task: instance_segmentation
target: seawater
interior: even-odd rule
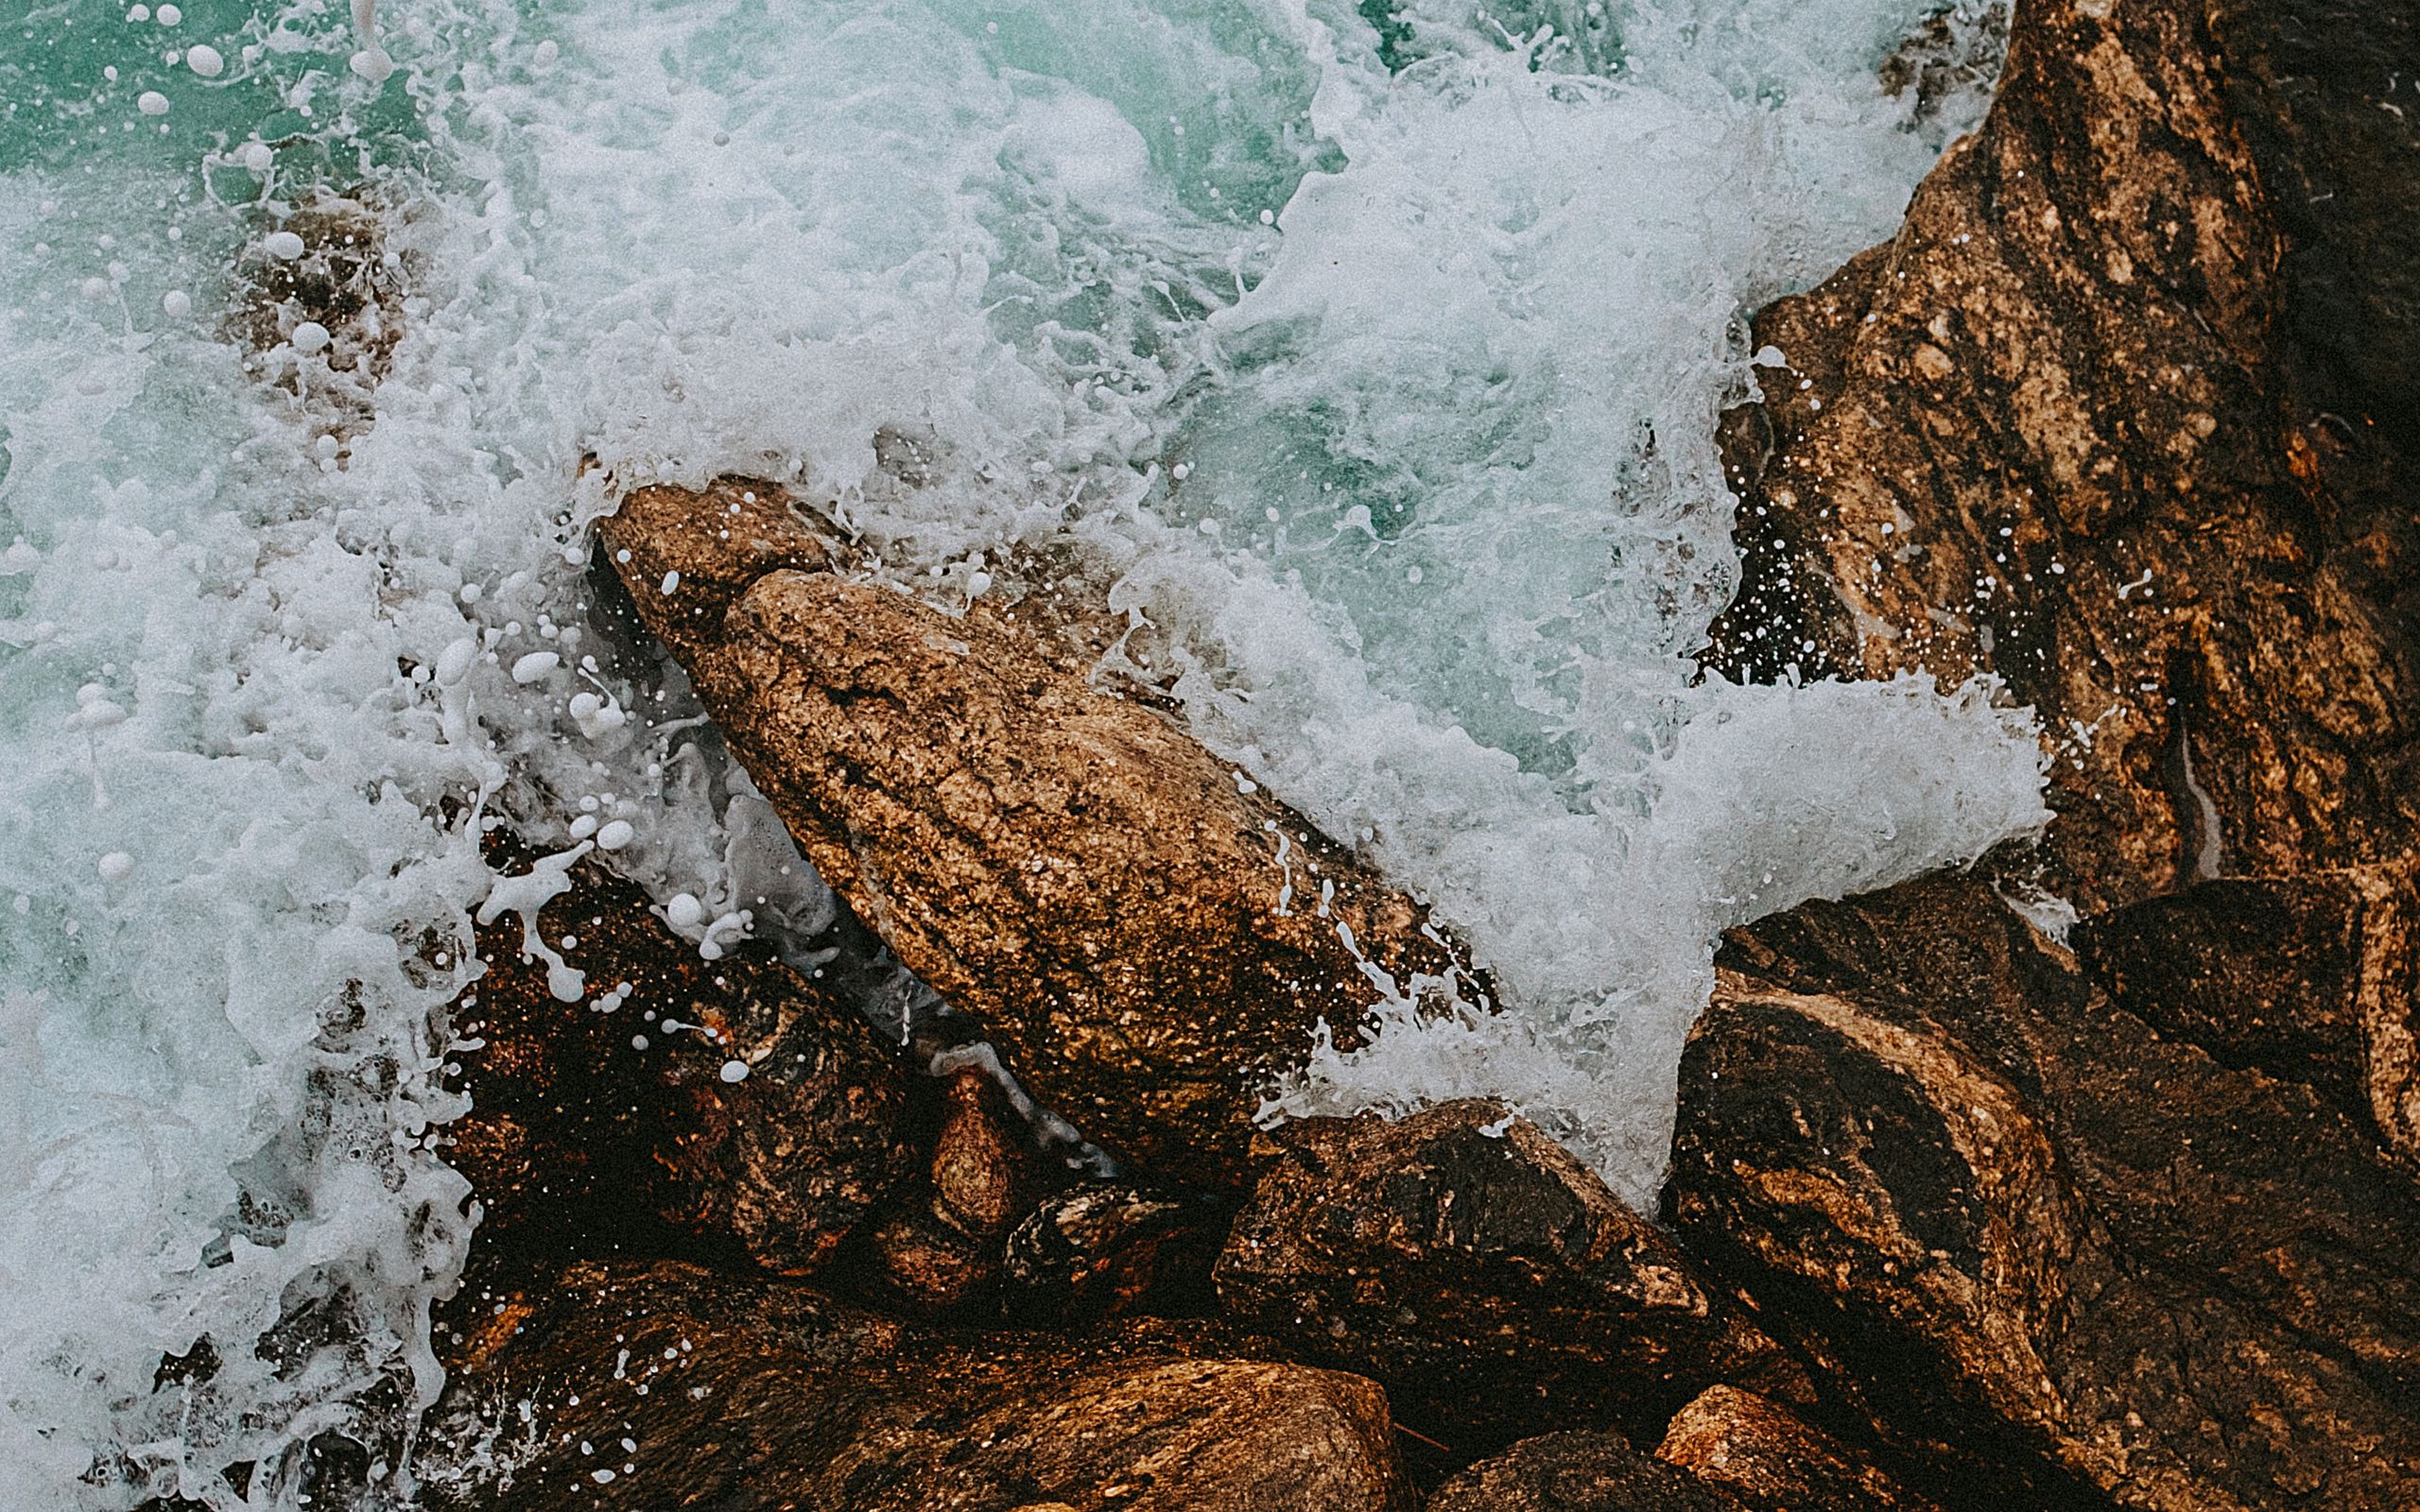
[[[1069,539],[1110,573],[1135,669],[1170,685],[1204,742],[1433,902],[1496,975],[1506,1013],[1425,1022],[1396,1001],[1374,1047],[1318,1058],[1272,1097],[1270,1117],[1495,1092],[1553,1127],[1638,1204],[1659,1181],[1678,1053],[1727,923],[1969,858],[2044,819],[2032,723],[1985,685],[1737,686],[1696,679],[1686,656],[1737,574],[1713,423],[1759,382],[1742,317],[1890,232],[1912,185],[1981,98],[1926,121],[1876,77],[1928,0],[1589,0],[1589,4],[1205,0],[811,4],[799,0],[383,0],[379,7],[51,0],[0,26],[0,1479],[22,1508],[125,1508],[156,1495],[223,1508],[301,1506],[311,1443],[354,1442],[380,1498],[410,1498],[414,1416],[441,1387],[426,1322],[476,1238],[441,1147],[449,1002],[467,983],[468,916],[490,893],[477,828],[498,815],[552,844],[615,818],[633,834],[615,861],[658,893],[735,903],[725,782],[595,628],[582,530],[618,483],[740,470],[793,480],[935,603],[961,604],[1021,549]],[[265,234],[320,192],[355,193],[409,289],[390,368],[373,387],[288,346],[262,355],[234,336]],[[906,489],[875,438],[907,436],[928,463]]]

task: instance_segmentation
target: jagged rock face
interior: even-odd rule
[[[1710,1388],[1673,1417],[1655,1456],[1729,1492],[1752,1512],[1939,1512],[1936,1503],[1908,1489],[1841,1441],[1810,1426],[1764,1397],[1725,1385]]]
[[[2003,1505],[2156,1507],[2405,1506],[2420,1500],[2420,1191],[2377,1147],[2371,1129],[2307,1085],[2228,1065],[2111,1004],[2085,975],[1973,879],[1943,876],[1841,903],[1812,903],[1733,934],[1718,962],[1718,988],[1685,1056],[1668,1211],[1685,1242],[1808,1336],[1797,1341],[1903,1445],[1993,1477]]]
[[[2167,1035],[2191,1040],[2229,1065],[2249,1066],[2310,1087],[2374,1128],[2381,1143],[2420,1167],[2420,894],[2411,862],[2393,866],[2209,882],[2083,921],[2076,935],[2080,958],[2120,1005]]]
[[[1795,1366],[1666,1236],[1632,1211],[1569,1153],[1494,1101],[1459,1101],[1391,1124],[1377,1116],[1298,1121],[1264,1137],[1259,1185],[1230,1232],[1214,1275],[1229,1314],[1319,1358],[1379,1379],[1402,1418],[1463,1452],[1500,1446],[1546,1427],[1616,1423],[1651,1437],[1675,1408],[1710,1383],[1726,1378],[1805,1391]]]
[[[527,1263],[554,1267],[569,1256],[705,1241],[782,1271],[805,1272],[823,1263],[914,1164],[905,1125],[913,1073],[851,1009],[752,943],[711,962],[654,916],[640,889],[583,859],[536,916],[542,941],[585,976],[579,1002],[555,997],[546,962],[526,954],[522,919],[504,912],[476,932],[484,973],[454,1009],[457,1032],[479,1041],[458,1056],[473,1109],[448,1128],[446,1160],[468,1177],[484,1210],[475,1258],[489,1271]],[[526,873],[533,857],[502,846],[496,858],[508,872]]]
[[[1442,1487],[1429,1503],[1427,1512],[1742,1512],[1741,1504],[1725,1492],[1670,1466],[1637,1453],[1617,1435],[1565,1431],[1531,1438],[1472,1467]]]
[[[2199,874],[2375,861],[2409,843],[2420,809],[2420,529],[2406,485],[2420,416],[2420,104],[2389,97],[2420,68],[2420,23],[2408,9],[2300,0],[2217,6],[2191,0],[2045,0],[2018,8],[1998,96],[1983,129],[1952,147],[1917,192],[1898,237],[1756,318],[1754,338],[1786,359],[1760,371],[1765,403],[1728,417],[1726,455],[1742,504],[1743,590],[1712,631],[1711,664],[1759,677],[1789,667],[1873,678],[1916,667],[1952,679],[1993,670],[2039,712],[2052,749],[2054,884],[2085,908],[2135,900]]]
[[[1383,1394],[1372,1383],[1324,1370],[1191,1350],[1183,1334],[1147,1329],[1080,1341],[1046,1334],[923,1333],[792,1282],[738,1280],[688,1265],[580,1265],[546,1286],[502,1302],[471,1345],[436,1434],[443,1452],[430,1501],[440,1507],[510,1506],[530,1512],[686,1506],[848,1508],[852,1512],[939,1512],[1060,1504],[1083,1512],[1409,1512]],[[460,1452],[484,1438],[483,1409],[497,1432],[491,1455],[510,1469],[506,1481]]]
[[[667,488],[637,490],[599,529],[644,623],[679,658],[731,746],[819,870],[918,976],[983,1022],[1028,1087],[1088,1135],[1150,1171],[1213,1187],[1238,1184],[1257,1098],[1270,1074],[1304,1058],[1322,1018],[1349,1044],[1374,995],[1363,959],[1402,980],[1460,971],[1423,911],[1146,706],[1090,686],[1008,612],[978,606],[958,618],[828,571],[833,554],[771,486],[727,481],[701,494]]]

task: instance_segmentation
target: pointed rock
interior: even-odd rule
[[[979,603],[957,617],[837,573],[834,548],[772,486],[727,479],[702,493],[668,488],[638,489],[598,527],[640,619],[680,660],[728,742],[818,869],[919,977],[983,1022],[1015,1073],[1046,1105],[1143,1170],[1209,1187],[1239,1184],[1254,1109],[1270,1078],[1305,1059],[1322,1021],[1351,1045],[1384,976],[1405,988],[1468,973],[1422,909],[1150,708],[1090,684],[1009,611]]]

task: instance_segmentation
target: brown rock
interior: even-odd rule
[[[891,1211],[874,1224],[872,1245],[879,1271],[894,1294],[925,1311],[958,1309],[993,1296],[1009,1230],[1056,1180],[1065,1177],[1064,1163],[1043,1157],[998,1083],[980,1070],[959,1069],[939,1081],[939,1125],[930,1142],[931,1155],[925,1177],[893,1193]]]
[[[1898,1443],[1989,1483],[2004,1507],[2118,1504],[2137,1508],[2397,1507],[2420,1503],[2420,1196],[2369,1132],[2307,1085],[2225,1065],[2109,1003],[2073,964],[1972,878],[1938,876],[1842,903],[1812,903],[1732,934],[1718,960],[1718,988],[1685,1055],[1668,1211],[1691,1249],[1757,1294],[1769,1327],[1786,1328]]]
[[[1271,1074],[1304,1058],[1322,1018],[1351,1044],[1373,993],[1357,948],[1400,981],[1460,971],[1416,902],[1390,889],[1264,791],[1240,792],[1236,774],[1150,708],[1087,685],[1005,610],[980,605],[959,618],[827,571],[833,553],[771,486],[727,481],[703,493],[639,489],[599,527],[644,624],[678,656],[729,743],[819,870],[910,969],[959,1007],[977,1015],[1034,1094],[1097,1140],[1157,1173],[1213,1187],[1238,1183],[1259,1091]]]
[[[1726,1385],[1713,1387],[1685,1406],[1670,1423],[1655,1455],[1733,1493],[1751,1512],[1939,1512],[1936,1503],[1909,1490],[1840,1441],[1813,1428],[1765,1398]]]
[[[1080,1512],[1409,1512],[1383,1394],[1368,1381],[1297,1366],[1189,1353],[1148,1332],[1074,1342],[1046,1334],[921,1334],[789,1281],[739,1280],[684,1265],[577,1267],[551,1286],[504,1301],[472,1347],[439,1417],[428,1502],[440,1507],[509,1505],[527,1512],[686,1506],[847,1508],[851,1512],[925,1512],[1063,1505]]]
[[[485,1210],[476,1247],[482,1266],[559,1265],[567,1256],[632,1247],[656,1253],[686,1235],[733,1244],[772,1269],[804,1272],[824,1261],[913,1162],[903,1137],[913,1072],[847,1007],[753,943],[709,963],[652,914],[641,890],[583,858],[563,874],[564,888],[537,910],[537,938],[585,976],[580,1001],[563,1003],[550,989],[548,962],[528,954],[520,915],[499,912],[477,929],[477,950],[487,971],[455,1007],[456,1032],[477,1041],[457,1057],[473,1109],[448,1128],[448,1161],[467,1177]],[[525,877],[536,857],[501,839],[492,850],[493,863]],[[748,1069],[744,1080],[727,1079],[734,1062]]]
[[[1983,129],[1953,146],[1915,194],[1900,234],[1755,318],[1754,341],[1780,349],[1788,366],[1763,370],[1764,403],[1728,417],[1726,455],[1741,499],[1742,591],[1713,631],[1712,664],[1762,678],[1787,667],[1871,678],[1919,668],[1954,680],[1988,669],[2040,713],[2054,753],[2050,850],[2059,888],[2088,909],[2139,899],[2199,874],[2365,863],[2404,850],[2420,819],[2420,519],[2410,507],[2420,399],[2420,113],[2388,96],[2420,66],[2420,22],[2411,10],[2311,0],[2043,0],[2017,7],[1997,99]]]
[[[1046,1200],[1011,1232],[1005,1252],[1011,1315],[1034,1323],[1078,1324],[1145,1307],[1165,1311],[1198,1312],[1216,1307],[1210,1271],[1225,1233],[1229,1209],[1193,1197],[1115,1182],[1087,1183]]]
[[[1805,1390],[1795,1366],[1663,1233],[1634,1214],[1567,1151],[1495,1102],[1449,1103],[1392,1124],[1375,1115],[1297,1121],[1263,1138],[1260,1183],[1230,1232],[1214,1275],[1228,1312],[1270,1335],[1298,1339],[1309,1356],[1379,1379],[1403,1420],[1465,1452],[1500,1446],[1545,1426],[1616,1424],[1651,1435],[1683,1402],[1720,1378]]]
[[[1740,1504],[1723,1491],[1668,1465],[1634,1452],[1617,1435],[1564,1431],[1532,1438],[1473,1466],[1442,1487],[1428,1504],[1427,1512],[1741,1512]]]
[[[2166,1034],[2191,1041],[2222,1061],[2305,1083],[2375,1127],[2381,1142],[2408,1161],[2420,1163],[2420,909],[2413,864],[2208,883],[2084,921],[2076,934],[2080,957],[2120,1005]]]

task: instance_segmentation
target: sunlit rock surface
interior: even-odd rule
[[[2054,752],[2051,885],[2083,907],[2134,900],[2198,875],[2370,861],[2409,843],[2420,814],[2420,535],[2407,480],[2420,432],[2420,112],[2397,100],[2420,56],[2411,11],[2299,0],[2210,8],[2185,0],[2045,0],[2019,8],[1993,113],[1926,179],[1897,236],[1756,318],[1764,403],[1731,416],[1728,464],[1742,499],[1743,588],[1713,630],[1713,663],[1766,676],[1789,666],[1870,678],[1918,667],[1953,679],[1989,668],[2039,712]]]
[[[1253,1111],[1273,1074],[1306,1058],[1321,1022],[1350,1044],[1382,976],[1411,989],[1423,976],[1478,993],[1425,912],[1150,707],[1088,684],[1011,613],[978,607],[955,617],[832,571],[825,540],[772,488],[729,479],[702,494],[664,487],[636,490],[599,528],[642,621],[681,662],[733,747],[821,874],[921,978],[982,1022],[1032,1091],[1091,1137],[1148,1169],[1218,1186],[1240,1180]]]

